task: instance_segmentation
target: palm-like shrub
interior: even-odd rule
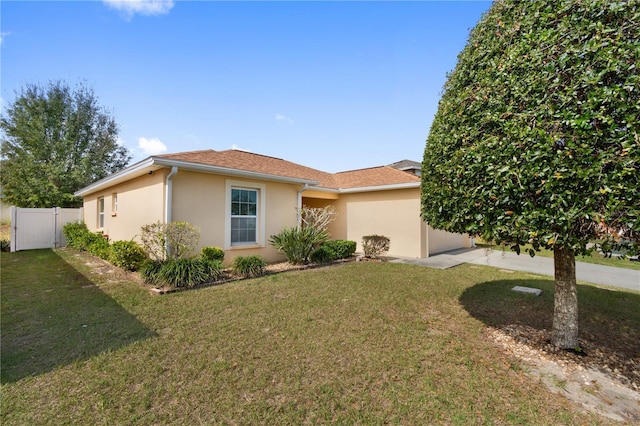
[[[325,230],[312,227],[294,227],[283,229],[279,234],[270,236],[270,244],[275,248],[285,254],[289,262],[293,264],[305,264],[309,262],[312,252],[321,244],[329,239],[329,233]]]
[[[240,256],[235,258],[232,263],[232,268],[234,273],[242,276],[246,278],[256,277],[264,275],[266,271],[266,261],[260,256],[254,255],[256,256]]]

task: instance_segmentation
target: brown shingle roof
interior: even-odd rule
[[[196,151],[159,155],[155,157],[193,163],[286,177],[318,181],[321,187],[337,189],[349,189],[363,187],[380,186],[420,182],[420,177],[386,166],[349,171],[332,174],[277,158],[238,150],[215,151],[211,150]]]
[[[158,155],[157,157],[200,164],[227,168],[285,177],[331,182],[331,174],[277,158],[238,150],[213,151],[215,150],[202,150],[196,151]]]
[[[339,188],[345,189],[364,187],[391,185],[420,182],[420,178],[414,175],[396,169],[388,166],[382,166],[370,168],[337,173],[333,176]]]

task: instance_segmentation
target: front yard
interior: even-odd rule
[[[93,257],[70,250],[36,250],[2,255],[2,392],[1,421],[3,425],[34,424],[75,425],[317,424],[615,424],[610,421],[579,410],[526,374],[524,366],[499,350],[487,337],[486,326],[533,317],[540,318],[532,327],[545,327],[551,322],[550,281],[523,273],[509,273],[488,267],[465,265],[446,271],[389,263],[353,263],[305,271],[297,271],[156,297],[115,268],[96,269]],[[640,335],[640,295],[580,286],[580,302],[589,308],[581,319],[585,333],[616,333],[610,339],[637,339]],[[545,289],[542,298],[511,294],[510,287],[530,283]],[[604,297],[608,307],[599,308]]]

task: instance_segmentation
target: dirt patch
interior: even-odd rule
[[[544,383],[550,391],[561,394],[571,401],[587,410],[617,421],[633,423],[640,422],[640,396],[638,385],[620,372],[620,365],[634,364],[638,360],[620,360],[610,359],[606,353],[592,352],[587,363],[580,355],[556,349],[548,342],[549,338],[547,331],[519,325],[512,325],[499,328],[488,328],[487,335],[493,341],[510,357],[517,359],[523,365],[526,372]]]

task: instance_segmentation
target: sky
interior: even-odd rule
[[[283,159],[332,173],[390,164],[405,159],[421,162],[426,140],[448,72],[452,71],[472,29],[492,3],[487,1],[280,1],[158,1],[154,0],[37,2],[3,0],[0,5],[0,100],[3,111],[25,84],[45,84],[61,79],[73,87],[85,83],[120,126],[119,141],[130,150],[134,163],[152,155],[204,149],[239,149]]]

